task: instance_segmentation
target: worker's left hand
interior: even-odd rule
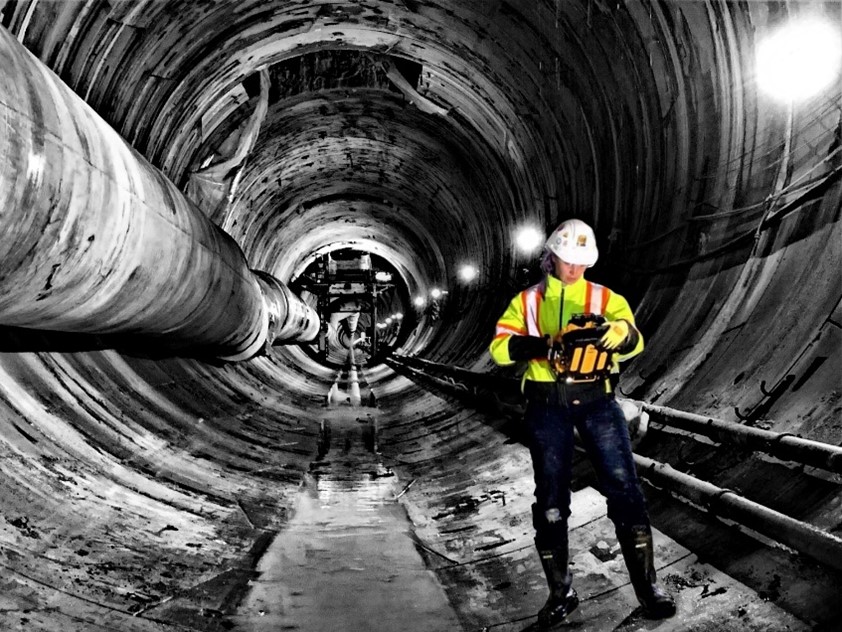
[[[624,320],[606,322],[608,329],[600,340],[600,345],[607,350],[613,350],[620,346],[626,339],[629,334],[629,324]]]

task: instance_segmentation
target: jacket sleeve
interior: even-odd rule
[[[522,301],[519,293],[510,303],[508,307],[497,323],[494,336],[489,347],[489,351],[494,362],[501,366],[509,366],[518,361],[528,360],[538,357],[547,357],[548,347],[545,338],[528,335],[524,315],[522,309]]]
[[[618,350],[618,354],[617,361],[622,362],[640,354],[644,348],[643,336],[637,327],[635,322],[633,313],[628,303],[624,297],[616,293],[611,292],[605,311],[605,316],[607,320],[624,320],[630,325],[630,332],[628,337]]]

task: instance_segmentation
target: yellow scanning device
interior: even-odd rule
[[[561,349],[560,353],[554,354],[551,365],[558,378],[568,382],[590,382],[604,379],[610,373],[613,363],[613,352],[602,347],[600,342],[607,329],[604,317],[593,314],[577,314],[572,317],[560,335]]]

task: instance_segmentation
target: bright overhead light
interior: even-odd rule
[[[381,270],[381,271],[376,272],[375,276],[375,280],[381,282],[386,282],[391,281],[392,277],[390,273]]]
[[[423,307],[426,303],[426,299],[423,296],[419,295],[420,296],[416,296],[413,300],[414,305],[419,308]]]
[[[758,44],[756,65],[758,86],[763,90],[778,100],[802,100],[814,96],[837,80],[842,62],[842,30],[828,22],[817,17],[810,17],[790,21],[767,36]]]
[[[442,291],[438,288],[434,288],[430,290],[430,295],[433,299],[437,299],[441,297],[442,293]]]
[[[515,236],[515,241],[517,250],[525,254],[531,254],[540,249],[544,242],[544,236],[543,232],[533,226],[526,226],[519,229]]]
[[[400,312],[395,312],[397,313],[393,314],[393,318],[397,320],[402,320],[403,316],[404,315]]]
[[[460,280],[466,283],[470,283],[476,279],[479,273],[479,272],[476,266],[472,264],[463,264],[458,271],[458,276]]]

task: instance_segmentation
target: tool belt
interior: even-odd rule
[[[595,401],[614,397],[613,391],[607,391],[604,382],[596,381],[572,383],[568,383],[562,380],[551,382],[541,382],[526,380],[523,387],[523,393],[527,402],[536,402],[546,405],[560,405],[566,407],[589,404]]]
[[[550,364],[558,380],[571,383],[593,382],[607,378],[613,366],[613,352],[603,349],[598,342],[607,330],[604,317],[600,315],[590,314],[577,314],[572,317],[561,333],[560,339],[557,337],[556,350],[552,353]]]

